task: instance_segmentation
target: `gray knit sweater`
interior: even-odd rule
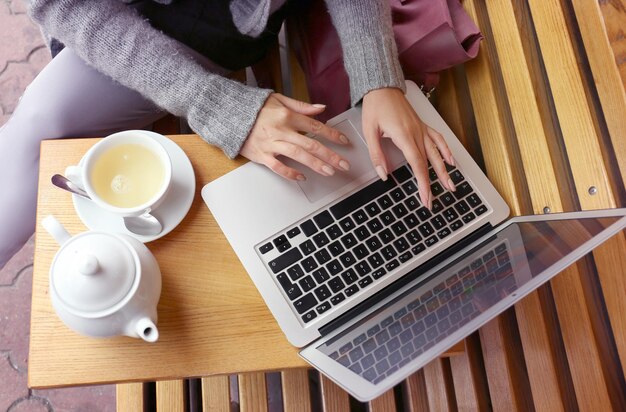
[[[209,143],[218,146],[231,158],[236,156],[253,126],[257,115],[272,90],[254,88],[209,72],[182,51],[179,43],[154,28],[132,8],[117,0],[30,0],[30,15],[42,28],[45,34],[58,39],[89,64],[125,86],[138,91],[162,108],[173,114],[186,117],[191,128]],[[346,69],[350,78],[351,100],[355,104],[370,90],[386,87],[404,88],[403,76],[398,61],[387,0],[326,0],[329,11],[340,36]],[[231,0],[230,8],[236,26],[244,35],[257,36],[264,31],[269,15],[283,0]],[[174,0],[154,0],[166,4]]]

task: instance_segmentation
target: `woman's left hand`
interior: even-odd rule
[[[386,180],[389,170],[386,157],[381,147],[381,137],[390,138],[397,147],[402,151],[416,178],[421,202],[430,209],[432,205],[432,197],[428,169],[429,160],[440,181],[446,189],[454,191],[455,187],[446,170],[444,160],[451,165],[455,165],[452,155],[442,135],[422,122],[400,89],[394,88],[383,88],[370,91],[363,97],[362,112],[362,121],[365,138],[367,142],[370,156],[373,165],[382,180]]]

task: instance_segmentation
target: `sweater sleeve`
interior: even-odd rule
[[[398,58],[398,54],[393,32],[390,8],[387,0],[326,0],[326,4],[341,42],[344,58],[344,64],[350,80],[350,86],[351,100],[353,105],[357,104],[368,91],[385,87],[394,87],[406,91],[404,78]]]
[[[257,115],[271,91],[247,86],[208,71],[187,54],[178,42],[155,29],[133,9],[116,0],[85,1],[81,0],[31,0],[29,11],[31,16],[42,28],[44,32],[62,42],[91,66],[123,85],[139,92],[160,107],[175,115],[186,117],[191,128],[209,143],[218,146],[231,158],[236,156],[253,126]]]

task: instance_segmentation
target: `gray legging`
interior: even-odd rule
[[[20,100],[15,111],[6,124],[0,128],[0,166],[3,175],[0,202],[0,269],[22,246],[34,232],[36,211],[40,142],[44,139],[75,137],[105,136],[118,131],[145,127],[167,113],[136,92],[117,83],[86,64],[70,50],[66,48],[53,59],[27,88]],[[188,49],[195,59],[209,70],[223,74],[227,72],[193,50]]]

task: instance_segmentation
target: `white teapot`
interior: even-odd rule
[[[53,216],[48,216],[41,223],[62,247],[55,256],[50,269],[49,288],[53,307],[63,322],[69,327],[79,333],[94,337],[105,337],[123,335],[141,338],[148,342],[156,342],[159,335],[156,325],[157,319],[157,305],[161,291],[161,274],[157,261],[146,246],[137,239],[126,235],[92,231],[85,232],[72,237]]]

